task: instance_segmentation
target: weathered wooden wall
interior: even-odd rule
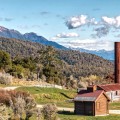
[[[103,115],[108,114],[108,103],[106,97],[102,94],[95,103],[95,115]]]

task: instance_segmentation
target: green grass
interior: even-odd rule
[[[92,116],[85,116],[75,115],[72,113],[70,114],[60,114],[56,115],[58,116],[59,119],[60,117],[60,120],[120,120],[120,115],[115,115],[101,116],[96,116],[98,117]],[[36,120],[36,116],[33,116],[29,119],[32,120]]]
[[[114,103],[110,103],[109,109],[114,110],[120,110],[120,102],[112,102]]]
[[[35,99],[38,102],[36,103],[42,104],[51,103],[55,103],[58,105],[56,106],[67,107],[73,107],[73,103],[69,103],[65,101],[69,99],[69,98],[73,98],[76,94],[76,91],[74,90],[64,90],[53,88],[47,88],[31,87],[21,87],[16,90],[19,90],[26,91],[33,95]],[[58,113],[58,117],[62,120],[120,120],[120,115],[115,115],[101,116],[97,117],[91,116],[84,116],[74,115],[74,114],[70,112],[68,112],[63,113]],[[112,109],[115,109],[120,110],[120,102],[113,102],[115,103],[110,103],[110,107],[108,108]],[[32,120],[36,120],[36,116],[33,116],[29,119]]]
[[[56,103],[57,106],[66,107],[73,107],[74,104],[72,103],[67,102],[68,99],[70,99],[74,98],[75,94],[76,96],[76,91],[74,90],[63,90],[55,88],[48,88],[32,87],[21,87],[16,90],[28,91],[31,95],[32,94],[38,104],[54,103]]]
[[[21,87],[16,90],[19,90],[26,91],[33,95],[35,99],[38,104],[54,103],[58,104],[57,105],[57,106],[64,107],[72,107],[75,105],[72,103],[67,102],[68,99],[72,98],[76,95],[76,91],[74,90],[63,90],[55,88],[48,88],[32,87]],[[112,102],[114,103],[110,103],[109,109],[113,109],[120,110],[120,102]]]
[[[120,120],[120,115],[115,115],[101,116],[96,116],[98,117],[92,116],[82,116],[71,114],[72,115],[68,114],[70,115],[65,114],[67,115],[63,114],[58,114],[58,117],[62,119],[60,120]]]

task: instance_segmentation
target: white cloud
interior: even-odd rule
[[[86,24],[87,22],[87,16],[85,15],[81,15],[79,16],[75,16],[70,18],[66,23],[67,27],[70,29],[76,28]]]
[[[84,25],[97,25],[98,24],[98,20],[97,22],[95,18],[88,18],[88,16],[86,15],[79,15],[81,16],[76,16],[72,17],[68,20],[66,22],[66,26],[70,29],[74,29],[80,27]]]
[[[89,39],[83,39],[85,40],[77,39],[76,40],[74,39],[72,40],[67,41],[63,40],[64,41],[59,41],[59,43],[69,48],[69,47],[76,48],[81,48],[89,50],[104,50],[102,49],[107,50],[113,50],[113,46],[114,46],[113,42],[108,40],[103,40]]]
[[[117,16],[116,19],[116,27],[118,28],[119,27],[120,29],[120,16]]]
[[[103,16],[100,18],[102,19],[97,21],[94,17],[92,18],[91,18],[86,15],[79,15],[81,16],[76,16],[72,17],[66,22],[66,26],[70,29],[73,29],[87,25],[91,27],[94,27],[94,32],[95,30],[96,34],[92,34],[94,38],[97,37],[99,37],[100,38],[105,36],[108,35],[111,30],[111,28],[115,30],[116,29],[120,29],[120,16],[115,17],[111,17]],[[64,38],[64,35],[60,36],[62,37],[63,36]]]
[[[74,32],[70,32],[72,33],[60,33],[55,36],[49,39],[54,41],[55,40],[59,40],[61,38],[75,38],[79,37],[79,34]]]
[[[97,22],[95,18],[91,18],[88,23],[91,25],[98,25],[98,20]]]
[[[116,22],[115,18],[110,18],[106,16],[104,16],[103,15],[102,20],[105,24],[114,26],[116,23]]]
[[[97,25],[105,25],[106,27],[106,25],[110,27],[119,28],[120,28],[120,16],[114,17],[112,17],[102,16],[101,20],[98,20],[98,21],[93,17],[91,18],[86,15],[79,15],[81,16],[76,16],[72,17],[68,20],[66,21],[66,25],[69,29],[73,29],[84,26],[85,25],[90,25],[88,26]]]
[[[112,26],[110,27],[120,28],[120,16],[115,17],[113,18],[112,16],[112,18],[105,16],[103,16],[102,19],[103,23],[105,23],[107,25]]]
[[[53,41],[59,39],[56,37],[52,37],[49,39]]]
[[[79,37],[79,34],[78,34],[74,32],[70,33],[61,33],[56,35],[57,38],[70,38]]]

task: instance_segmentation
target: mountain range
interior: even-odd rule
[[[37,35],[37,34],[33,32],[22,34],[18,31],[13,29],[10,29],[0,26],[0,35],[1,37],[10,38],[15,38],[17,39],[30,41],[38,43],[45,45],[52,46],[58,49],[65,50],[71,49],[73,50],[77,50],[77,51],[89,53],[97,55],[104,58],[105,59],[110,60],[114,60],[114,50],[110,51],[102,50],[96,51],[83,49],[81,48],[67,48],[55,42],[47,40],[45,37]]]
[[[52,46],[58,49],[68,50],[67,49],[67,48],[55,42],[47,40],[47,39],[42,36],[40,36],[33,32],[22,34],[18,31],[13,29],[10,29],[0,26],[0,35],[1,37],[10,38],[16,38],[17,39],[30,41],[38,43],[45,45]]]
[[[114,50],[109,51],[103,50],[88,50],[80,48],[71,48],[69,49],[77,50],[77,51],[89,53],[94,54],[98,56],[103,57],[105,59],[113,61],[114,59]]]

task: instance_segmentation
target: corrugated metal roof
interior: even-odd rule
[[[97,87],[99,87],[105,91],[108,92],[109,91],[113,91],[120,90],[120,84],[109,84],[105,85],[101,85]]]
[[[79,94],[74,98],[74,101],[94,101],[102,94],[100,93],[104,93],[104,91],[102,90],[95,90],[97,91],[87,93]]]
[[[74,98],[74,101],[95,101],[96,99],[96,97],[84,97],[76,96],[78,97]]]

